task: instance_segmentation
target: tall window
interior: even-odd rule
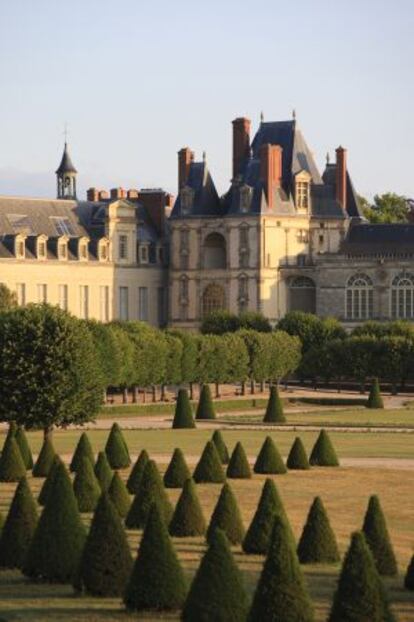
[[[373,317],[373,284],[371,278],[364,274],[357,274],[349,278],[346,289],[346,315],[348,319],[361,320],[368,319]]]
[[[84,319],[88,319],[89,315],[89,287],[85,285],[81,285],[79,289],[80,312],[80,318]]]
[[[25,305],[26,301],[26,287],[24,283],[17,283],[16,286],[16,292],[18,305],[22,305],[21,306]]]
[[[59,307],[67,312],[68,308],[68,286],[65,284],[60,284],[58,287]]]
[[[138,316],[139,320],[144,321],[148,321],[148,287],[139,287],[138,296]]]
[[[148,258],[149,260],[148,253],[148,246],[146,245],[141,245],[139,248],[140,253],[139,255],[140,259],[140,263],[148,263]]]
[[[308,209],[309,205],[309,183],[307,182],[298,181],[296,184],[296,204],[297,208]]]
[[[248,237],[249,231],[247,226],[242,226],[239,230],[239,264],[241,268],[247,268],[249,261],[249,242]]]
[[[128,287],[123,286],[119,288],[119,316],[121,320],[126,321],[129,319],[129,299],[128,301],[129,296]]]
[[[185,299],[189,298],[188,297],[188,279],[185,275],[180,278],[180,298]]]
[[[127,235],[121,234],[123,235],[119,235],[119,250],[118,248],[119,254],[119,260],[123,260],[127,259],[128,255],[128,239]]]
[[[392,282],[391,297],[391,314],[394,319],[410,319],[414,318],[414,274],[407,274],[403,273],[395,277]]]
[[[103,322],[109,322],[109,286],[100,286],[100,320]]]
[[[206,316],[213,312],[224,308],[225,304],[225,296],[223,288],[219,285],[215,284],[209,284],[205,289],[203,293],[202,304],[203,316]]]
[[[37,287],[37,297],[38,303],[46,303],[47,301],[47,284],[38,284]]]

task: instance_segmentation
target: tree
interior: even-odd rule
[[[236,315],[226,310],[219,310],[209,313],[203,320],[200,329],[201,333],[205,335],[221,335],[239,330],[240,326],[240,320]]]
[[[113,472],[109,464],[105,451],[99,451],[98,455],[94,470],[95,475],[101,487],[102,492],[106,492],[110,486],[113,476]]]
[[[132,611],[153,610],[159,611],[180,609],[183,605],[187,594],[187,587],[185,577],[157,504],[153,504],[144,531],[137,556],[124,597],[124,602],[127,609]]]
[[[309,460],[309,464],[316,466],[334,467],[339,466],[339,461],[329,436],[327,432],[322,429],[312,450]]]
[[[268,379],[278,384],[285,377],[297,369],[301,359],[301,344],[298,337],[289,335],[286,331],[278,330],[267,336],[269,343],[270,350],[269,355]]]
[[[258,332],[269,333],[273,330],[269,321],[262,313],[254,311],[244,311],[239,314],[240,329],[253,330]]]
[[[166,524],[169,524],[173,513],[173,509],[169,500],[156,464],[153,460],[149,460],[146,464],[140,486],[135,496],[128,514],[125,521],[127,528],[143,528],[147,521],[152,505],[156,504]]]
[[[26,475],[26,468],[18,445],[13,435],[6,436],[6,438],[0,458],[0,482],[16,482]]]
[[[196,414],[196,419],[206,419],[208,420],[216,418],[214,407],[211,396],[210,388],[208,384],[204,384],[202,387],[198,404]]]
[[[183,350],[183,342],[180,338],[169,333],[170,332],[163,331],[162,333],[158,333],[158,337],[164,339],[166,346],[166,363],[164,367],[164,373],[161,382],[161,391],[162,389],[161,399],[165,401],[165,385],[178,385],[184,381],[181,365]]]
[[[365,516],[362,530],[364,534],[366,541],[371,550],[378,571],[380,575],[393,576],[398,573],[397,564],[387,527],[385,517],[382,510],[378,496],[372,495],[370,498]]]
[[[94,511],[98,502],[101,492],[100,484],[96,478],[94,472],[93,465],[88,458],[83,457],[80,461],[74,478],[73,487],[78,504],[79,510],[81,513]],[[54,482],[56,482],[56,474],[55,476]]]
[[[103,392],[103,381],[92,339],[86,324],[56,307],[43,304],[15,308],[0,315],[0,393],[2,397],[0,404],[0,420],[7,421],[14,420],[20,425],[24,425],[26,429],[42,428],[47,436],[50,432],[53,426],[65,426],[71,424],[81,424],[92,420],[100,408]]]
[[[110,466],[114,469],[118,469],[127,468],[131,462],[127,445],[120,427],[116,421],[112,426],[107,442],[105,446],[105,450]]]
[[[217,622],[245,622],[248,609],[248,601],[241,572],[237,566],[231,551],[227,537],[223,531],[217,528],[212,535],[209,548],[203,557],[192,583],[182,613],[182,622],[193,622],[197,620],[213,620]]]
[[[92,338],[105,388],[109,386],[118,386],[122,384],[121,370],[122,368],[122,360],[124,353],[122,350],[120,342],[112,325],[99,322],[95,320],[88,320],[86,324]]]
[[[179,498],[171,521],[169,527],[170,536],[181,537],[191,537],[204,535],[206,530],[206,525],[201,506],[196,491],[196,486],[193,480],[189,477],[184,484],[182,492]]]
[[[308,470],[310,467],[309,461],[304,446],[300,437],[296,437],[292,446],[289,453],[287,460],[286,465],[288,469],[297,470]]]
[[[94,596],[114,597],[123,595],[126,585],[131,573],[133,562],[127,538],[118,513],[107,494],[103,493],[97,506],[86,541],[77,575],[74,582],[75,589],[84,591]]]
[[[72,582],[79,565],[86,537],[85,529],[82,523],[76,499],[68,473],[64,465],[60,464],[56,473],[52,489],[50,493],[44,510],[40,517],[28,554],[23,570],[24,574],[33,578],[41,578],[47,581],[57,583],[65,583]]]
[[[266,423],[280,423],[287,422],[283,411],[283,405],[279,395],[277,386],[273,385],[270,389],[270,394],[266,409],[263,421]]]
[[[285,523],[280,517],[276,514],[269,550],[254,595],[250,613],[248,618],[249,622],[277,622],[283,620],[283,622],[313,622],[314,618],[312,602],[309,596],[293,543]]]
[[[252,393],[254,392],[254,381],[262,382],[269,379],[271,350],[269,343],[268,335],[251,330],[239,330],[238,336],[243,339],[247,353],[247,377],[250,381],[251,385]]]
[[[127,481],[127,487],[128,491],[132,494],[136,494],[138,492],[143,473],[146,465],[149,460],[149,456],[146,450],[144,448],[140,453],[130,473],[129,477]]]
[[[127,489],[125,484],[116,470],[115,472],[108,490],[108,495],[112,503],[117,510],[121,518],[125,518],[127,515],[131,506],[131,500]]]
[[[0,286],[0,313],[14,309],[17,305],[17,297],[16,293],[11,291],[3,282]]]
[[[278,450],[271,437],[267,436],[257,457],[254,467],[254,472],[264,474],[284,474],[288,471]]]
[[[44,438],[41,449],[36,462],[32,470],[33,477],[47,477],[53,464],[56,453],[53,444],[50,434]]]
[[[386,593],[380,577],[376,569],[373,557],[362,533],[354,532],[351,538],[351,543],[344,559],[328,622],[358,622],[362,620],[389,622],[395,622],[395,618],[390,609]]]
[[[232,453],[227,469],[227,478],[248,479],[252,477],[250,466],[244,449],[241,443],[237,442]]]
[[[339,562],[340,558],[335,535],[332,529],[324,506],[320,497],[315,497],[309,511],[297,549],[299,559],[302,564],[311,563],[334,563]]]
[[[22,477],[17,487],[4,525],[1,531],[0,542],[0,567],[5,568],[22,568],[32,539],[36,528],[38,517],[36,504],[31,493],[26,477]]]
[[[165,487],[170,488],[182,488],[186,480],[191,477],[190,472],[181,449],[176,448],[169,464],[163,478]]]
[[[91,444],[88,436],[86,432],[83,432],[81,435],[72,458],[70,465],[70,471],[75,472],[77,471],[83,458],[88,459],[93,466],[95,460]]]
[[[220,430],[215,430],[213,434],[211,439],[215,446],[222,464],[227,464],[229,461],[229,453]]]
[[[173,429],[195,428],[195,423],[193,417],[193,413],[191,405],[189,400],[188,395],[186,390],[181,388],[178,392],[176,405],[174,417],[172,425]]]
[[[371,387],[368,399],[366,405],[367,408],[374,409],[384,409],[384,404],[380,393],[380,389],[378,379],[374,377]]]
[[[363,215],[372,223],[404,223],[408,222],[409,208],[409,203],[406,197],[393,193],[384,193],[383,195],[374,195],[374,203],[371,205],[363,198]]]
[[[27,439],[23,426],[18,426],[15,435],[15,439],[17,443],[25,465],[27,471],[33,469],[33,458],[30,446]]]
[[[192,385],[196,381],[197,377],[198,347],[198,336],[186,331],[175,329],[168,329],[166,332],[180,339],[183,345],[180,364],[182,379],[186,382],[190,383],[190,399],[193,399]]]
[[[225,477],[220,458],[215,445],[212,441],[208,441],[206,444],[199,461],[197,464],[193,474],[193,478],[196,483],[221,483],[225,481]]]
[[[46,505],[50,491],[52,490],[54,478],[56,474],[58,466],[63,463],[58,455],[55,455],[52,465],[46,478],[44,481],[38,497],[38,501],[39,505],[44,506]]]
[[[223,530],[229,540],[233,544],[238,544],[242,542],[245,534],[242,520],[239,508],[237,502],[230,485],[226,482],[223,486],[218,500],[211,517],[207,532],[207,539],[209,543],[216,528]]]
[[[414,590],[414,555],[413,555],[407,568],[404,580],[404,585],[406,589],[410,590]]]

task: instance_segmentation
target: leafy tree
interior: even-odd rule
[[[114,469],[118,469],[127,468],[131,462],[127,445],[120,427],[116,421],[112,426],[107,442],[105,446],[105,450],[110,466]]]
[[[18,445],[14,436],[11,435],[6,437],[6,438],[0,458],[0,482],[16,482],[26,475],[26,468]]]
[[[221,337],[226,355],[222,362],[223,364],[223,381],[227,383],[232,382],[245,381],[248,376],[248,367],[249,359],[247,350],[243,339],[237,334],[226,334]]]
[[[110,485],[108,491],[108,495],[114,506],[117,510],[121,518],[125,518],[127,515],[131,506],[131,500],[127,490],[126,486],[117,471],[115,471]]]
[[[191,537],[204,535],[206,530],[206,525],[201,506],[196,491],[196,486],[193,480],[189,477],[184,484],[182,492],[178,500],[169,528],[170,535],[177,537]]]
[[[34,500],[28,484],[27,480],[24,476],[20,481],[16,489],[5,523],[1,532],[0,541],[0,567],[7,568],[22,568],[32,539],[36,528],[38,517],[36,504]]]
[[[186,390],[181,388],[178,392],[176,405],[174,417],[172,425],[173,429],[195,428],[195,423],[193,417],[193,413],[191,405],[189,400],[188,395]]]
[[[414,590],[414,555],[413,555],[409,564],[407,568],[404,580],[404,585],[406,589],[410,590]]]
[[[269,321],[262,313],[253,311],[246,311],[239,314],[240,329],[253,330],[258,332],[269,333],[273,330]]]
[[[83,432],[81,435],[72,458],[70,465],[70,472],[76,472],[79,467],[82,460],[84,458],[88,459],[93,466],[95,460],[92,447],[88,436],[86,432]]]
[[[129,334],[125,331],[123,326],[118,323],[113,323],[107,326],[111,333],[115,340],[115,348],[122,353],[119,370],[119,378],[118,382],[119,386],[125,388],[131,386],[134,380],[135,361],[134,356],[135,353],[134,346]]]
[[[241,443],[237,442],[230,459],[227,469],[227,477],[230,478],[248,479],[252,477],[250,466],[244,449]]]
[[[329,436],[327,432],[322,429],[312,450],[309,461],[311,465],[317,466],[334,467],[339,466],[339,461]]]
[[[411,335],[407,336],[390,335],[380,338],[378,345],[379,353],[378,370],[383,378],[389,381],[392,386],[392,393],[397,395],[397,386],[399,382],[403,386],[412,373],[414,361],[414,334],[410,328]]]
[[[216,395],[218,398],[218,384],[224,382],[233,382],[243,380],[247,377],[248,369],[248,354],[242,338],[237,334],[227,334],[222,336],[214,335],[204,335],[200,337],[200,341],[198,373],[198,381],[204,384],[209,383],[216,383]]]
[[[123,353],[120,341],[117,337],[116,333],[110,324],[106,324],[89,319],[86,323],[87,327],[90,332],[93,342],[105,387],[112,386],[119,386],[122,382],[121,374]]]
[[[202,387],[198,404],[196,414],[196,419],[205,419],[210,420],[216,418],[213,402],[211,396],[210,388],[208,384],[204,384]]]
[[[17,305],[17,297],[16,293],[11,291],[3,282],[0,286],[0,313],[14,309]]]
[[[363,207],[362,207],[364,215],[371,223],[404,223],[408,222],[409,208],[409,203],[406,197],[393,193],[384,193],[383,195],[374,195],[374,201],[372,205],[367,204],[365,198],[363,201]]]
[[[8,425],[8,428],[6,438],[6,442],[9,438],[10,437],[15,437],[18,427],[15,421],[10,421]]]
[[[41,449],[36,462],[32,470],[32,475],[35,477],[47,477],[51,468],[53,464],[56,453],[53,444],[52,440],[50,435],[46,435],[44,439]]]
[[[223,530],[231,543],[236,544],[243,542],[245,532],[239,508],[237,502],[230,485],[227,483],[223,485],[219,498],[212,514],[207,532],[207,539],[210,543],[214,532],[217,528]]]
[[[106,492],[110,486],[113,476],[113,472],[110,466],[105,451],[99,451],[98,455],[94,470],[95,475],[101,487],[102,492]]]
[[[286,331],[278,330],[267,336],[270,348],[269,359],[268,378],[273,382],[279,383],[283,378],[297,369],[301,359],[301,344],[298,337],[289,335]]]
[[[165,342],[166,346],[166,363],[164,367],[164,373],[161,380],[162,390],[162,399],[165,399],[165,385],[177,385],[184,381],[181,364],[183,353],[183,342],[179,337],[163,331],[162,333],[158,333],[158,338],[162,338]]]
[[[199,461],[197,464],[193,474],[193,478],[196,483],[220,483],[225,481],[225,476],[216,446],[212,441],[208,441],[206,444]]]
[[[49,494],[53,487],[54,478],[56,474],[58,467],[62,462],[61,458],[57,455],[55,455],[52,465],[46,478],[44,481],[38,497],[38,502],[40,506],[45,506],[47,502]]]
[[[18,426],[15,435],[15,439],[19,447],[26,469],[27,470],[31,470],[33,467],[33,458],[30,446],[27,439],[23,426]]]
[[[265,413],[263,421],[266,423],[280,423],[287,422],[283,411],[283,404],[279,396],[278,389],[276,385],[272,385],[270,389],[270,394]]]
[[[79,462],[73,484],[74,491],[78,504],[79,510],[81,513],[94,511],[98,502],[101,492],[100,484],[96,478],[94,472],[93,465],[88,458],[84,457]],[[53,487],[56,481],[56,476],[55,474]],[[57,467],[57,474],[59,471],[59,467]]]
[[[138,492],[143,473],[146,465],[149,460],[149,457],[147,452],[144,448],[140,453],[130,473],[129,477],[127,481],[127,487],[128,491],[132,494],[136,494]]]
[[[182,488],[186,480],[191,477],[190,472],[181,449],[176,448],[173,454],[170,462],[164,475],[164,485],[168,488]]]
[[[182,617],[183,622],[193,622],[197,620],[213,620],[217,622],[245,622],[248,609],[248,601],[243,581],[243,577],[237,566],[231,551],[228,540],[223,531],[217,528],[212,535],[209,548],[202,559],[193,581],[186,601],[183,608]]]
[[[254,473],[269,474],[284,474],[288,471],[278,450],[271,437],[267,436],[262,446],[255,463],[254,468]]]
[[[371,550],[378,571],[380,575],[393,576],[398,573],[397,564],[387,527],[385,517],[382,510],[378,496],[372,495],[369,500],[368,507],[364,518],[363,531],[366,541]]]
[[[223,464],[227,464],[229,461],[229,453],[220,430],[215,430],[212,436],[212,441],[215,445],[221,461]]]
[[[156,504],[166,524],[169,524],[173,513],[173,509],[169,500],[156,464],[153,460],[149,460],[146,464],[140,486],[135,496],[128,514],[125,521],[127,528],[143,528],[147,521],[152,505]]]
[[[351,337],[343,341],[342,352],[342,366],[347,376],[354,378],[360,383],[362,392],[364,390],[367,377],[371,376],[377,368],[379,357],[379,344],[377,339],[367,336]]]
[[[209,313],[203,320],[200,329],[201,333],[205,335],[221,335],[239,330],[241,326],[239,317],[236,315],[226,310],[219,310]]]
[[[270,371],[270,366],[271,348],[269,342],[268,335],[251,330],[244,330],[246,329],[238,331],[238,336],[242,338],[245,344],[248,356],[247,363],[247,377],[250,381],[254,388],[254,381],[263,382],[269,378]]]
[[[289,453],[287,460],[286,465],[288,469],[299,470],[306,470],[310,468],[309,461],[304,446],[300,437],[296,437],[292,446]]]
[[[186,331],[175,329],[169,329],[165,332],[175,337],[177,337],[181,340],[183,348],[182,347],[181,359],[180,363],[182,380],[190,383],[190,391],[193,384],[197,379],[198,347],[198,336]]]
[[[335,535],[330,525],[329,519],[320,497],[315,497],[310,509],[308,515],[298,546],[298,555],[299,559],[302,564],[311,563],[334,563],[338,562],[340,558]]]
[[[124,322],[121,327],[128,334],[133,346],[133,357],[132,384],[143,387],[160,384],[164,382],[166,375],[166,368],[168,357],[168,344],[166,339],[157,331],[146,323],[142,322]]]

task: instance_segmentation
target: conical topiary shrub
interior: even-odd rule
[[[177,399],[174,417],[172,425],[172,429],[176,429],[195,428],[195,424],[193,416],[192,408],[188,396],[186,389],[179,389]]]
[[[263,421],[267,423],[282,423],[286,422],[286,418],[283,411],[283,405],[279,395],[278,389],[276,385],[272,385],[270,389],[270,394],[265,413]]]
[[[198,404],[196,414],[196,419],[207,420],[215,419],[216,415],[214,409],[213,402],[211,396],[210,388],[208,384],[204,384],[201,390]]]
[[[222,464],[228,464],[229,460],[229,453],[220,430],[215,430],[212,436],[212,442],[214,443],[220,458]]]
[[[334,467],[339,466],[339,461],[337,455],[327,432],[322,429],[312,450],[309,460],[310,464],[316,466]]]
[[[393,550],[384,515],[378,497],[374,495],[370,497],[368,507],[365,516],[362,530],[364,534],[366,541],[371,550],[378,571],[380,575],[393,576],[398,573],[396,558]]]
[[[190,478],[191,476],[190,472],[181,449],[176,448],[169,464],[163,478],[165,487],[170,488],[182,488],[186,480]]]
[[[153,460],[149,460],[145,467],[140,487],[135,496],[125,521],[126,526],[131,529],[145,527],[152,504],[156,504],[163,518],[164,522],[168,525],[172,517],[173,511],[156,464]]]
[[[80,437],[71,461],[70,466],[70,471],[75,472],[77,471],[83,458],[87,458],[93,466],[95,461],[95,460],[91,444],[88,436],[86,432],[83,432]]]
[[[249,622],[274,622],[283,620],[283,622],[313,622],[314,618],[312,603],[307,590],[295,549],[284,521],[276,514],[268,554],[254,594],[253,601],[248,619]]]
[[[106,443],[105,450],[111,468],[116,469],[120,469],[127,468],[131,462],[127,445],[121,429],[117,423],[113,423],[112,427]]]
[[[6,440],[11,437],[15,437],[18,427],[15,421],[10,421],[8,425],[8,429],[6,437]]]
[[[230,548],[228,540],[223,531],[216,529],[211,538],[210,546],[202,559],[191,586],[182,613],[181,621],[186,622],[203,621],[226,622],[245,622],[248,610],[248,600],[245,589],[242,575],[236,564]]]
[[[380,388],[379,383],[377,378],[374,378],[372,382],[368,399],[366,403],[366,407],[372,409],[384,409],[384,404],[380,392]]]
[[[6,438],[0,458],[0,482],[16,482],[26,475],[26,469],[19,447],[13,434],[9,434]]]
[[[133,562],[127,538],[119,514],[109,498],[108,493],[103,493],[99,501],[93,517],[74,584],[75,589],[86,592],[94,596],[114,597],[123,595],[131,573]]]
[[[127,481],[127,487],[128,491],[132,494],[137,494],[139,487],[146,464],[149,460],[149,456],[146,450],[144,448],[139,455],[131,471]]]
[[[404,585],[406,589],[410,590],[414,590],[414,556],[412,556],[411,560],[407,568],[406,573],[404,579]]]
[[[73,485],[74,492],[78,503],[79,510],[81,513],[94,511],[98,502],[101,492],[100,486],[95,476],[92,464],[88,458],[82,458],[79,463],[74,480]]]
[[[351,543],[344,559],[328,622],[354,622],[367,621],[396,622],[390,609],[386,593],[380,577],[376,569],[374,559],[362,533],[354,532],[351,538]]]
[[[47,477],[51,468],[56,454],[51,438],[48,435],[44,440],[39,454],[36,462],[32,470],[32,475],[35,477]]]
[[[248,479],[252,477],[252,474],[245,451],[241,443],[237,442],[231,456],[227,469],[227,477],[234,479]]]
[[[206,525],[201,506],[198,498],[194,481],[190,477],[184,484],[182,492],[178,500],[169,528],[170,535],[177,537],[192,537],[204,535],[206,530]]]
[[[286,522],[293,541],[294,537],[281,499],[274,483],[271,479],[266,479],[264,484],[259,502],[254,516],[243,541],[242,547],[245,553],[252,554],[267,554],[270,544],[274,521],[274,518],[276,514]]]
[[[94,467],[94,472],[97,479],[100,485],[102,492],[106,492],[111,484],[113,476],[113,472],[110,466],[105,451],[99,451],[96,463]]]
[[[261,448],[256,460],[254,467],[254,472],[262,474],[285,474],[287,470],[282,458],[275,444],[270,436],[267,436]]]
[[[129,495],[125,484],[117,471],[115,471],[108,492],[109,497],[120,516],[120,517],[125,518],[127,515],[131,506],[131,499]]]
[[[304,446],[300,437],[296,437],[292,446],[289,453],[287,460],[286,465],[288,469],[297,470],[306,470],[310,469],[309,461]]]
[[[55,455],[53,463],[48,475],[44,481],[38,497],[38,501],[39,505],[44,506],[46,505],[49,494],[53,486],[53,483],[57,468],[62,462],[59,456]]]
[[[5,568],[22,568],[31,542],[36,528],[38,517],[36,504],[32,495],[26,478],[24,476],[20,481],[16,489],[5,523],[1,532],[0,543],[0,567]]]
[[[15,435],[15,439],[19,447],[22,458],[26,468],[26,470],[31,470],[33,467],[33,458],[30,446],[27,439],[23,426],[18,426]]]
[[[329,521],[325,508],[320,497],[316,497],[312,504],[299,542],[297,551],[300,562],[304,564],[309,563],[335,563],[339,561],[340,557],[334,532],[331,527]]]
[[[208,441],[205,447],[198,463],[197,464],[193,474],[193,478],[196,483],[221,483],[225,481],[225,474],[215,445],[212,441]]]
[[[137,556],[124,597],[124,602],[128,610],[138,611],[147,610],[161,611],[166,610],[178,610],[183,606],[187,592],[186,580],[158,506],[153,503],[145,528]]]
[[[27,576],[57,583],[72,583],[79,565],[86,536],[85,529],[82,523],[71,481],[65,466],[60,464],[55,475],[53,486],[50,492],[46,506],[40,517],[24,566],[23,571]]]
[[[222,529],[225,533],[227,537],[232,544],[238,544],[243,541],[245,533],[243,524],[239,508],[237,502],[230,485],[226,482],[223,486],[218,500],[211,517],[207,532],[207,539],[210,543],[210,539],[216,529]]]

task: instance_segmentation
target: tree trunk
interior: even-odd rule
[[[43,429],[44,436],[44,440],[47,440],[52,441],[53,435],[53,426],[48,426]]]
[[[194,400],[194,389],[193,382],[190,382],[189,384],[189,388],[190,400]]]
[[[260,383],[260,392],[263,393],[264,391],[264,383],[262,380]]]
[[[255,381],[253,380],[251,380],[250,387],[250,392],[252,395],[255,394]]]
[[[143,391],[143,402],[145,405],[146,401],[146,390],[144,386]]]
[[[132,402],[134,403],[138,403],[139,399],[139,394],[138,387],[135,385],[133,385],[132,392]]]
[[[246,385],[245,381],[242,381],[241,384],[241,395],[244,396],[245,396],[246,392]]]
[[[220,398],[220,395],[219,384],[217,381],[215,384],[215,399]]]
[[[153,384],[151,388],[152,392],[152,402],[155,403],[156,401],[156,386],[154,385]]]
[[[162,384],[161,387],[161,394],[160,401],[165,402],[166,398],[165,387],[166,389],[165,384]]]
[[[124,404],[127,404],[128,402],[128,388],[126,387],[123,388],[122,400]]]

